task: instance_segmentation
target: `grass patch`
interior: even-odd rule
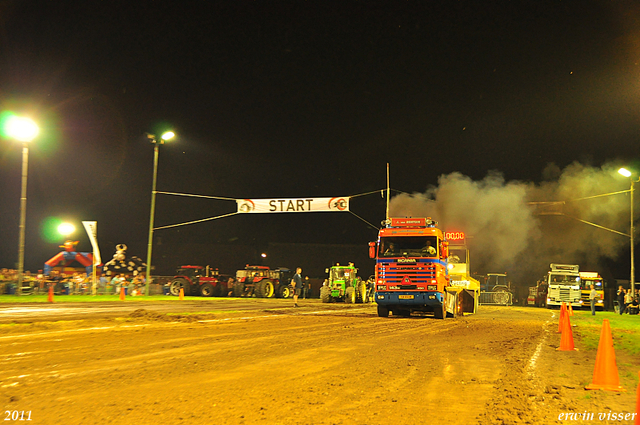
[[[598,312],[593,317],[590,312],[580,311],[574,311],[574,316],[571,317],[571,324],[576,325],[581,337],[581,343],[588,349],[596,350],[598,346],[603,322],[604,319],[609,319],[614,347],[616,350],[621,349],[626,351],[633,355],[640,355],[640,315],[620,315],[613,312]]]

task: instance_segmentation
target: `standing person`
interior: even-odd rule
[[[302,270],[299,266],[296,270],[296,274],[294,275],[292,280],[294,285],[294,293],[293,298],[295,307],[299,307],[297,303],[298,299],[298,297],[302,291],[303,286],[301,274]]]
[[[310,283],[308,275],[307,277],[306,275],[303,287],[303,299],[306,299],[308,295],[310,298]]]
[[[119,294],[121,290],[121,285],[124,280],[125,279],[120,277],[120,274],[116,274],[111,280],[111,284],[115,291],[114,294],[117,295]]]
[[[592,315],[595,315],[595,311],[596,301],[599,297],[594,285],[592,283],[590,286],[591,288],[589,296],[590,302],[591,311]]]
[[[626,295],[625,293],[624,303],[624,307],[626,312],[628,313],[628,308],[631,304],[633,301],[633,295],[631,289],[627,291]]]
[[[624,304],[625,292],[622,286],[620,284],[617,294],[617,299],[619,310],[619,314],[622,315],[624,310]]]

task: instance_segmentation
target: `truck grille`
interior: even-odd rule
[[[565,288],[561,288],[559,291],[559,299],[562,301],[571,301],[571,291],[569,288],[563,289]]]

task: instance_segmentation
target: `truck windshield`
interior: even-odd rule
[[[449,252],[448,262],[456,264],[457,263],[463,264],[467,262],[467,252],[465,248],[455,247],[451,247],[450,245]]]
[[[598,290],[602,290],[603,286],[602,285],[602,280],[598,279],[582,279],[581,284],[581,288],[585,290],[591,290],[590,285],[592,285],[593,284],[595,289]]]
[[[381,239],[379,252],[381,257],[437,257],[438,249],[438,241],[436,236],[412,236],[410,237],[386,237]]]
[[[550,274],[549,277],[549,283],[552,284],[556,283],[557,284],[575,285],[580,283],[580,278],[577,276],[568,275],[562,274]]]

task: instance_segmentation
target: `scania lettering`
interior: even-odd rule
[[[443,319],[449,314],[454,317],[465,312],[474,312],[475,308],[473,292],[461,286],[452,286],[447,269],[448,244],[442,231],[437,228],[437,223],[429,218],[390,218],[385,221],[377,241],[369,243],[369,256],[376,259],[375,272],[376,295],[375,300],[378,305],[378,317],[388,317],[390,312],[395,316],[409,316],[413,312],[432,312],[436,318]]]

